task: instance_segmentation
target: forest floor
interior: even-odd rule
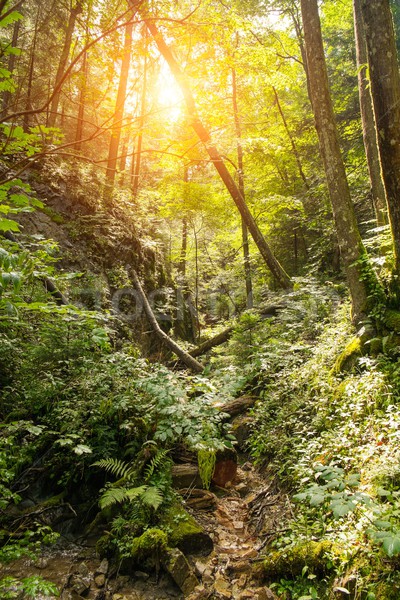
[[[238,469],[234,484],[227,489],[217,488],[208,496],[213,498],[212,505],[188,509],[213,540],[214,548],[208,556],[191,555],[187,557],[199,583],[190,594],[184,594],[165,571],[149,573],[135,566],[132,573],[121,574],[105,560],[100,560],[95,549],[95,539],[77,539],[73,541],[62,536],[56,545],[46,549],[36,560],[21,559],[4,567],[3,576],[11,576],[20,579],[24,577],[41,576],[57,585],[61,600],[77,600],[83,597],[93,600],[157,600],[180,599],[199,600],[207,598],[241,600],[272,600],[276,597],[271,590],[262,586],[254,568],[267,541],[282,526],[290,511],[290,504],[286,496],[279,491],[274,482],[263,477],[247,460]],[[36,600],[46,600],[51,596],[39,595]]]

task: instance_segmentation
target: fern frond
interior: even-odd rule
[[[114,487],[108,488],[102,495],[99,502],[100,507],[102,510],[115,504],[133,500],[136,498],[143,497],[147,490],[148,489],[146,485],[144,485],[134,488]]]
[[[97,466],[105,470],[113,475],[118,478],[127,478],[132,475],[134,472],[130,464],[126,462],[119,459],[109,458],[100,460],[92,464],[92,466]]]
[[[169,449],[162,449],[157,451],[157,452],[150,462],[146,467],[144,474],[145,480],[147,481],[151,478],[155,471],[163,465],[166,461],[168,457]]]
[[[156,511],[162,503],[164,498],[159,488],[154,486],[152,487],[148,487],[141,496],[141,501],[142,499],[143,504],[152,508]]]
[[[147,485],[143,485],[135,488],[131,488],[126,490],[126,495],[127,499],[132,500],[140,496],[143,497],[147,490]]]
[[[101,510],[122,502],[127,499],[127,492],[126,488],[112,487],[104,492],[100,498],[99,503]]]

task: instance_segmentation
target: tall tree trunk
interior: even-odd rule
[[[55,90],[63,78],[67,63],[71,47],[73,32],[75,27],[75,23],[78,16],[82,11],[82,1],[79,0],[75,7],[71,8],[65,36],[64,43],[59,62],[54,85]],[[49,127],[54,127],[56,122],[58,108],[61,92],[61,87],[54,93],[51,104],[50,111],[47,123]]]
[[[274,86],[272,87],[277,107],[283,123],[286,132],[291,144],[292,149],[298,168],[299,174],[303,181],[306,189],[309,190],[310,188],[306,177],[303,170],[299,152],[298,151],[294,138],[292,135],[288,126],[286,118],[282,108],[276,88]]]
[[[124,44],[118,90],[112,126],[112,132],[109,147],[106,175],[106,187],[105,194],[108,198],[111,193],[114,184],[116,173],[119,146],[120,144],[121,130],[123,123],[124,110],[125,104],[130,65],[132,48],[132,43],[133,23],[129,22],[125,28]]]
[[[238,182],[239,190],[244,200],[245,199],[244,168],[241,123],[239,113],[237,97],[237,77],[235,68],[232,68],[232,94],[233,110],[237,142],[238,177]],[[246,309],[253,309],[253,292],[251,268],[250,259],[249,246],[248,229],[242,216],[241,218],[242,235],[243,263],[245,276],[246,292]],[[238,35],[237,37],[237,44],[238,42]]]
[[[24,117],[23,127],[25,132],[28,132],[30,125],[30,115],[29,113],[32,109],[32,92],[34,72],[34,68],[36,52],[36,47],[38,38],[38,34],[40,14],[40,6],[38,6],[37,13],[35,21],[35,25],[33,38],[30,55],[28,74],[27,89],[27,94],[26,98],[25,109],[27,113]]]
[[[139,124],[139,128],[136,151],[134,173],[133,171],[132,191],[133,197],[136,198],[139,188],[141,165],[142,152],[143,134],[146,107],[147,85],[147,70],[148,66],[147,61],[147,29],[146,26],[143,33],[143,37],[145,46],[143,70],[143,79],[141,103]]]
[[[212,143],[210,134],[203,124],[199,117],[190,86],[176,59],[152,20],[144,18],[147,27],[154,39],[161,54],[169,66],[172,73],[181,89],[184,96],[191,125],[202,143],[228,191],[235,203],[266,264],[280,287],[286,289],[292,289],[292,283],[290,278],[274,255],[253,217],[241,193],[228,170],[220,153]]]
[[[356,53],[358,73],[359,99],[364,143],[370,180],[372,199],[378,226],[388,224],[386,195],[381,173],[377,134],[372,101],[366,69],[368,60],[367,53],[365,33],[362,16],[360,0],[353,0],[354,27],[356,44]]]
[[[19,20],[14,23],[13,34],[11,45],[12,49],[17,47],[20,28],[22,23]],[[3,113],[6,113],[10,104],[10,101],[12,97],[12,92],[6,89],[3,94],[2,107]],[[8,71],[10,71],[12,77],[13,72],[15,68],[17,56],[11,52],[8,59]]]
[[[87,86],[88,74],[88,52],[86,49],[82,57],[81,76],[79,98],[79,105],[78,110],[77,125],[75,137],[75,148],[78,152],[81,149],[83,136],[84,124],[84,119],[86,99]],[[85,47],[88,43],[89,39],[88,30],[88,26],[86,26],[86,36]]]
[[[354,322],[358,322],[364,318],[368,312],[368,284],[366,280],[365,265],[366,253],[362,243],[351,198],[340,148],[338,134],[331,100],[321,31],[321,27],[318,9],[318,0],[301,0],[301,6],[307,61],[309,82],[316,127],[333,212],[340,251],[348,282],[352,301],[352,314]]]
[[[395,267],[395,274],[400,278],[400,81],[399,64],[397,58],[394,29],[389,0],[361,0],[361,6],[366,34],[372,96],[376,123],[378,134],[378,142],[382,172],[386,193],[389,216],[394,245]]]

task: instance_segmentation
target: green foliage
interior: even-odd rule
[[[7,600],[17,599],[22,597],[36,599],[41,595],[53,597],[59,597],[59,592],[56,585],[44,579],[40,576],[34,576],[23,578],[22,580],[18,580],[13,577],[9,576],[1,579],[0,582],[0,595],[2,599]]]
[[[214,450],[200,449],[197,454],[198,458],[198,462],[199,472],[203,485],[205,489],[209,489],[214,471],[216,462],[216,453]]]

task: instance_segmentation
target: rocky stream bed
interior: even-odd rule
[[[233,483],[224,489],[216,486],[209,492],[192,487],[181,491],[185,507],[203,528],[210,541],[204,548],[197,548],[196,553],[184,553],[177,549],[173,549],[156,574],[139,565],[133,566],[131,571],[121,574],[115,565],[97,555],[95,547],[96,538],[68,540],[62,536],[55,545],[46,549],[37,560],[22,559],[4,567],[2,575],[9,575],[18,579],[34,575],[39,575],[56,584],[62,600],[157,600],[178,599],[199,600],[203,599],[272,600],[277,596],[263,584],[254,567],[260,559],[263,548],[285,518],[288,510],[288,503],[272,482],[266,481],[248,461],[238,467]],[[44,600],[50,597],[41,595],[36,600]]]

